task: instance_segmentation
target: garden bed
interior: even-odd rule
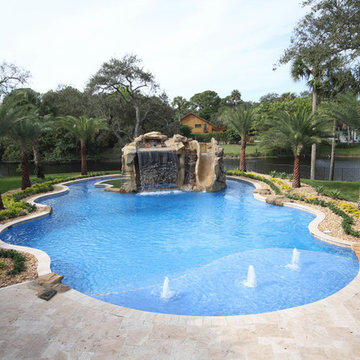
[[[37,273],[37,261],[36,257],[30,254],[26,253],[18,252],[25,257],[25,269],[19,273],[14,275],[8,275],[7,273],[13,269],[14,265],[14,259],[8,258],[0,257],[0,262],[6,265],[0,269],[0,288],[30,280],[37,278],[38,274]]]

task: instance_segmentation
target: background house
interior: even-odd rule
[[[226,129],[226,127],[218,128],[214,128],[214,127],[211,123],[204,119],[193,113],[188,113],[188,114],[181,118],[180,120],[180,124],[190,126],[192,134],[205,133],[209,133],[224,132]]]

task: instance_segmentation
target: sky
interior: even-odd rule
[[[300,92],[307,89],[304,81],[295,82],[291,79],[289,66],[282,66],[273,72],[273,66],[290,43],[290,37],[294,27],[307,10],[300,6],[300,0],[60,0],[0,0],[2,19],[0,23],[0,60],[15,64],[31,72],[30,88],[42,93],[62,85],[69,85],[83,90],[91,76],[99,70],[102,64],[114,57],[120,59],[127,54],[135,54],[141,59],[144,69],[152,73],[162,89],[171,98],[180,95],[188,99],[195,94],[207,90],[215,91],[223,98],[238,88],[244,101],[257,101],[260,97],[269,93]]]

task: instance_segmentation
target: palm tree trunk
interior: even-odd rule
[[[335,140],[336,132],[336,125],[337,123],[335,118],[333,122],[332,138],[331,153],[330,164],[329,177],[329,181],[333,181],[334,179],[334,173],[335,155],[335,148],[336,144]]]
[[[243,135],[241,138],[241,145],[240,162],[240,171],[245,171],[246,173],[246,159],[245,155],[246,149],[246,136]]]
[[[36,171],[36,174],[37,178],[41,178],[44,179],[45,177],[43,171],[42,165],[40,159],[40,155],[39,151],[38,142],[37,140],[33,140],[32,142],[32,146],[34,158],[34,162]]]
[[[27,145],[23,144],[22,149],[22,161],[21,165],[22,171],[22,184],[21,189],[23,190],[31,186],[29,170],[29,166],[26,148],[26,146]]]
[[[300,158],[299,156],[295,156],[294,161],[293,178],[292,187],[295,188],[299,188],[300,186]]]
[[[311,148],[311,164],[310,175],[310,179],[313,180],[315,179],[316,165],[316,144],[314,143]],[[312,111],[315,115],[315,113],[317,109],[317,91],[315,85],[313,89],[312,104]]]
[[[85,141],[81,140],[81,175],[87,175],[87,171],[86,154],[86,145]]]
[[[135,104],[136,120],[136,122],[134,132],[134,136],[137,137],[139,136],[139,131],[141,119],[140,108],[138,104]]]
[[[2,200],[2,196],[0,192],[0,210],[6,209],[5,208],[5,207]]]

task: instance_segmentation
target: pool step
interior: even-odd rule
[[[53,272],[48,274],[38,277],[36,281],[38,290],[38,297],[45,300],[49,300],[55,295],[59,292],[60,293],[67,291],[71,288],[70,287],[61,283],[64,277]]]

